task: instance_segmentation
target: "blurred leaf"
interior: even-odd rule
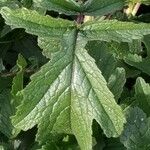
[[[134,55],[131,54],[129,55],[125,58],[124,59],[126,63],[134,67],[135,67],[145,73],[149,75],[150,75],[150,66],[149,68],[150,64],[150,59],[148,58],[143,58],[140,56],[136,54]]]
[[[107,139],[106,141],[106,145],[103,150],[126,150],[126,149],[117,137],[117,139],[113,138],[115,139],[110,138],[112,139]]]
[[[11,135],[12,130],[12,126],[10,120],[10,118],[9,118],[12,114],[12,107],[10,103],[11,99],[10,95],[10,91],[6,89],[4,91],[3,89],[0,93],[0,132],[1,132],[9,138]]]
[[[148,115],[146,116],[150,116],[150,85],[145,82],[144,79],[141,78],[137,78],[135,86],[135,97],[138,103],[140,108]]]
[[[146,35],[145,37],[144,35],[144,40],[143,41],[146,47],[147,53],[148,58],[150,58],[150,35]]]
[[[111,91],[113,94],[115,98],[116,102],[118,102],[118,100],[120,97],[123,90],[124,85],[126,81],[125,70],[122,68],[115,68],[117,69],[113,72],[109,78],[108,82],[108,86]]]
[[[132,108],[128,109],[126,113],[127,117],[127,124],[125,125],[125,129],[122,134],[120,139],[121,141],[127,149],[128,150],[149,150],[150,148],[150,118],[147,118],[146,115],[140,108],[136,107],[134,108]]]
[[[37,43],[36,38],[30,35],[25,34],[23,38],[16,40],[16,41],[13,46],[13,49],[17,51],[19,53],[21,53],[21,55],[24,55],[22,56],[29,60],[32,58],[36,58],[34,59],[37,60],[37,65],[41,66],[42,65],[46,63],[47,61],[47,60],[42,54],[42,50],[38,47]]]
[[[17,62],[17,66],[19,70],[18,71],[16,75],[13,79],[12,88],[11,92],[13,99],[12,104],[14,107],[15,109],[21,102],[21,97],[16,94],[23,89],[23,80],[24,82],[23,77],[25,68],[27,65],[26,61],[23,57],[23,56],[19,54]]]
[[[14,8],[16,7],[17,9],[19,2],[16,0],[1,0],[0,3],[0,10],[1,8],[1,7],[6,6]]]
[[[4,67],[3,62],[1,58],[0,59],[0,73],[5,70],[5,65]]]
[[[102,16],[107,14],[110,13],[114,12],[114,11],[122,9],[124,5],[125,0],[114,0],[110,1],[100,0],[89,0],[84,3],[81,1],[75,2],[77,1],[72,0],[68,1],[60,0],[50,0],[52,1],[46,0],[33,0],[34,4],[38,7],[40,7],[44,8],[48,10],[52,10],[67,14],[72,15],[79,15],[81,13],[87,15],[95,15]]]
[[[81,35],[89,40],[97,40],[111,42],[111,41],[122,42],[131,42],[134,40],[140,40],[142,39],[144,35],[146,35],[150,34],[150,24],[142,23],[127,22],[123,22],[115,20],[106,20],[102,21],[91,21],[87,22],[82,25],[80,31],[81,29]]]
[[[21,0],[22,5],[25,7],[30,8],[32,5],[32,0]]]

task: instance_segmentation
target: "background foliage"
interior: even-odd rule
[[[0,5],[0,106],[0,149],[5,150],[79,150],[150,150],[150,145],[150,67],[150,21],[150,0],[87,0],[85,1],[65,0],[1,0]]]

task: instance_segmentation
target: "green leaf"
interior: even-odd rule
[[[53,37],[62,38],[63,35],[68,33],[69,31],[73,29],[75,25],[74,24],[73,22],[62,20],[64,19],[55,19],[49,16],[44,16],[35,11],[29,11],[27,8],[17,9],[13,11],[10,9],[6,7],[3,7],[1,11],[2,16],[6,19],[6,24],[13,25],[14,28],[25,28],[26,30],[26,32],[39,36],[44,37]]]
[[[136,107],[134,108],[132,108],[128,109],[127,114],[127,124],[125,125],[125,129],[120,139],[121,141],[127,149],[128,150],[149,150],[150,148],[150,118],[147,118],[146,115],[140,108]]]
[[[37,44],[37,42],[35,38],[33,36],[29,35],[25,35],[24,37],[19,40],[15,41],[14,46],[14,48],[17,52],[22,54],[24,58],[29,60],[29,61],[33,59],[35,60],[36,64],[37,68],[38,67],[46,63],[47,61],[47,59],[42,55],[42,51],[41,50]],[[52,41],[51,43],[53,44]]]
[[[26,61],[23,57],[23,56],[19,54],[18,56],[17,65],[17,66],[19,70],[16,75],[13,79],[12,89],[11,92],[13,99],[12,103],[14,106],[15,109],[16,107],[17,106],[21,103],[20,100],[21,100],[20,96],[17,95],[17,93],[23,89],[23,80],[24,70],[27,65]]]
[[[141,40],[133,40],[132,43],[128,43],[129,47],[129,49],[130,53],[135,54],[141,54],[142,50],[142,44]]]
[[[3,62],[1,58],[0,59],[0,73],[5,70],[5,65],[4,67]]]
[[[44,17],[38,14],[34,11],[31,11],[24,9],[14,11],[7,8],[2,8],[2,14],[8,24],[18,27],[23,27],[30,33],[35,34],[39,36],[39,44],[44,50],[43,54],[47,54],[47,57],[52,59],[48,63],[43,66],[40,71],[35,74],[31,77],[31,81],[22,92],[23,98],[22,103],[18,108],[17,114],[12,119],[13,124],[17,129],[27,130],[38,124],[37,140],[44,144],[49,140],[53,140],[55,136],[65,133],[70,134],[74,134],[82,150],[92,150],[92,123],[94,119],[100,124],[107,137],[118,137],[122,132],[125,119],[121,109],[116,103],[113,95],[108,88],[105,80],[100,71],[97,67],[94,60],[87,52],[84,48],[87,41],[84,41],[79,35],[77,29],[72,22],[52,18],[48,16]],[[50,51],[55,47],[46,44],[51,37],[53,38],[63,38],[63,43],[61,42],[63,49],[55,52],[50,56],[48,52],[48,48]],[[40,42],[41,38],[46,40],[45,44],[44,41]]]
[[[108,41],[108,42],[114,40],[112,41],[123,42],[132,42],[133,39],[142,39],[144,34],[145,35],[150,34],[150,24],[142,23],[125,22],[121,22],[116,20],[107,20],[103,21],[99,21],[95,22],[95,21],[88,22],[82,25],[81,30],[82,36],[86,38],[91,40],[95,40]]]
[[[143,41],[146,47],[148,57],[150,57],[150,35],[148,35],[144,37]]]
[[[88,0],[88,1],[84,3],[80,1],[78,3],[73,0],[68,1],[64,0],[50,0],[52,1],[46,0],[33,0],[35,6],[44,8],[44,9],[57,11],[63,13],[71,15],[79,15],[81,12],[81,14],[90,15],[95,15],[102,16],[107,14],[110,13],[114,12],[114,11],[122,9],[124,5],[125,0],[114,0],[110,1],[100,0]]]
[[[60,12],[71,15],[72,13],[72,15],[79,14],[81,10],[80,8],[80,4],[79,4],[73,0],[68,0],[70,1],[64,0],[58,0],[60,1],[56,0],[33,0],[35,6],[37,7],[41,7],[48,10],[52,10]]]
[[[121,10],[123,8],[125,1],[126,0],[113,0],[109,1],[103,0],[89,0],[85,3],[84,7],[84,11],[85,13],[83,14],[90,15],[96,15],[101,16],[112,13],[113,12],[117,10]]]
[[[138,78],[135,85],[135,97],[138,103],[140,108],[149,116],[150,116],[150,85],[145,82],[144,79],[140,78]]]
[[[30,8],[32,5],[32,0],[21,0],[22,5],[25,7]]]
[[[0,132],[1,132],[8,137],[12,136],[11,135],[12,127],[11,122],[9,117],[12,115],[12,108],[10,104],[11,99],[10,95],[10,91],[6,89],[5,89],[1,91],[0,92]]]
[[[124,59],[126,63],[134,67],[135,67],[145,73],[149,75],[150,75],[150,67],[149,69],[150,63],[150,59],[148,58],[143,58],[140,56],[136,54],[134,55],[131,54],[129,55]]]
[[[0,150],[5,150],[4,147],[5,146],[0,145]]]
[[[115,97],[115,99],[117,102],[120,97],[123,90],[124,85],[126,81],[125,70],[122,68],[116,68],[116,69],[112,75],[110,77],[108,81],[108,86],[111,91],[114,95]]]

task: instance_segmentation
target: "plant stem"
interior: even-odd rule
[[[137,13],[141,5],[141,3],[136,3],[136,4],[133,10],[132,9],[132,14],[134,17]]]
[[[4,73],[0,73],[0,77],[12,77],[16,76],[17,72],[8,72]],[[38,71],[38,69],[25,69],[24,73],[27,74],[32,74]]]
[[[76,21],[78,24],[82,24],[84,20],[84,15],[80,14],[79,16],[78,14]]]
[[[127,9],[126,8],[125,12],[127,15],[128,16],[133,15],[131,16],[135,16],[138,11],[140,7],[141,3],[137,2],[139,3],[134,4],[136,3],[129,3],[129,5]]]

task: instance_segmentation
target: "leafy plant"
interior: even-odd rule
[[[150,62],[149,55],[149,44],[150,24],[137,21],[138,17],[134,16],[135,10],[133,6],[137,3],[149,4],[148,1],[134,1],[114,0],[110,1],[98,0],[77,1],[53,0],[32,0],[13,1],[5,0],[0,3],[2,19],[3,24],[1,28],[1,44],[4,48],[0,49],[4,53],[1,57],[0,98],[0,123],[1,145],[3,149],[39,149],[43,150],[56,149],[76,149],[86,150],[97,149],[127,149],[143,149],[148,150],[150,140],[148,131],[149,129],[149,123],[146,119],[145,113],[149,116],[149,102],[150,98],[149,93],[149,85],[145,81],[149,82],[150,71],[149,66]],[[136,115],[142,117],[140,122],[136,122]],[[128,10],[126,11],[124,6],[128,6]],[[134,137],[134,144],[130,143]],[[141,142],[140,135],[144,136]],[[135,90],[132,89],[135,83]],[[143,144],[143,139],[147,141]],[[10,29],[7,32],[6,27]],[[135,136],[136,132],[140,134]],[[140,125],[138,129],[136,127]]]

